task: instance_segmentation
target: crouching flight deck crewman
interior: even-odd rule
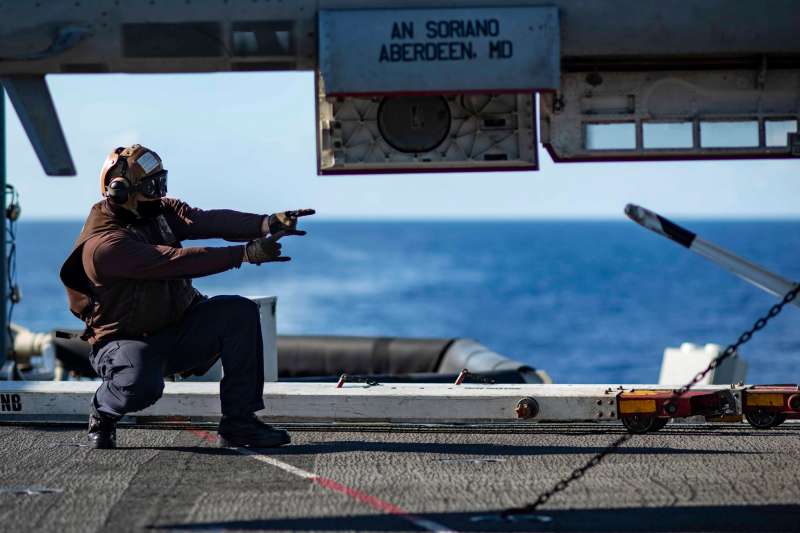
[[[306,234],[296,229],[299,217],[315,214],[309,209],[260,215],[224,210],[200,211],[174,198],[167,198],[167,173],[158,154],[139,145],[115,149],[106,159],[101,172],[102,201],[93,206],[72,251],[61,270],[61,278],[67,289],[70,310],[87,324],[82,337],[92,345],[91,364],[103,381],[92,399],[88,437],[90,447],[114,448],[116,444],[116,422],[125,414],[145,409],[161,397],[166,376],[184,372],[204,373],[219,357],[225,373],[220,385],[222,417],[218,427],[219,445],[265,447],[289,443],[289,434],[259,422],[254,413],[264,408],[262,399],[264,380],[262,341],[258,307],[254,302],[239,296],[204,297],[192,286],[191,279],[240,267],[243,262],[256,264],[291,260],[281,254],[281,237]],[[219,238],[247,244],[222,247],[181,247],[181,240]]]

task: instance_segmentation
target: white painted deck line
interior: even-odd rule
[[[342,494],[367,505],[383,513],[393,515],[403,519],[426,531],[441,533],[455,533],[454,531],[434,521],[417,516],[403,508],[360,490],[342,484],[336,481],[302,469],[253,449],[243,448],[230,448],[233,450],[252,459],[273,466],[293,475],[310,481],[326,489]],[[210,442],[216,442],[216,436],[212,433],[193,429],[192,433]]]

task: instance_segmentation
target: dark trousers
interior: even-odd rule
[[[218,296],[203,301],[192,307],[177,324],[151,336],[114,340],[93,350],[91,361],[93,367],[103,380],[94,397],[94,407],[101,413],[114,418],[146,408],[156,402],[162,395],[165,376],[209,366],[220,356],[224,375],[220,385],[222,414],[228,416],[248,415],[264,408],[262,397],[264,381],[263,352],[258,306],[250,300],[237,296]]]

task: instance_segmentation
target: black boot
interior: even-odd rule
[[[252,447],[261,448],[281,446],[290,442],[290,436],[286,431],[274,428],[258,420],[254,415],[239,417],[233,417],[223,416],[218,427],[218,443],[220,447]]]
[[[116,420],[100,413],[92,408],[89,418],[88,436],[87,437],[89,446],[96,449],[113,449],[116,445]]]

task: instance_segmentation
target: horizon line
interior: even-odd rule
[[[616,216],[603,215],[589,216],[570,216],[560,215],[538,216],[496,216],[490,215],[473,217],[424,215],[418,216],[389,216],[373,217],[369,216],[357,217],[348,215],[338,216],[328,216],[316,217],[309,223],[326,222],[433,222],[438,223],[455,222],[472,223],[495,222],[556,222],[560,221],[575,222],[631,222],[624,215]],[[800,222],[800,215],[692,215],[670,214],[669,218],[700,222]],[[26,218],[20,218],[21,222],[81,223],[86,219],[82,217],[46,217],[31,216]]]

